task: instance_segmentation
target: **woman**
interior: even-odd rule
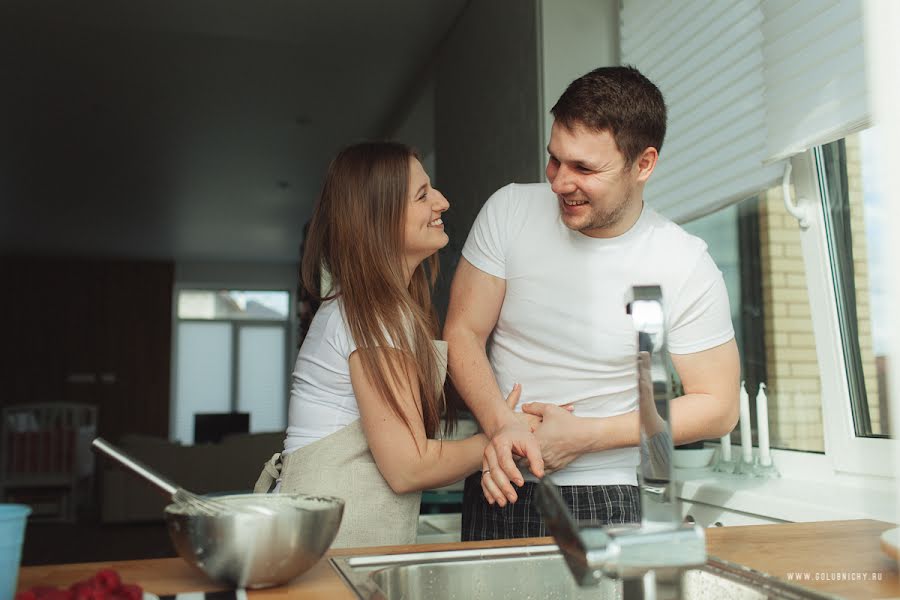
[[[266,492],[277,478],[279,492],[340,496],[346,501],[341,527],[333,547],[413,543],[415,538],[421,491],[458,481],[480,468],[487,439],[481,434],[459,441],[435,440],[446,405],[443,389],[447,344],[434,341],[438,325],[429,294],[439,268],[435,253],[449,242],[441,217],[450,204],[432,184],[412,149],[399,143],[373,142],[346,147],[331,163],[311,223],[301,269],[306,290],[317,290],[321,270],[331,278],[299,353],[294,372],[285,450],[267,463],[256,490]],[[519,394],[518,385],[507,400],[514,406]]]

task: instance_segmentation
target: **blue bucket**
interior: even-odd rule
[[[27,517],[31,512],[31,508],[27,506],[14,504],[0,504],[0,599],[13,598],[16,592],[17,581],[20,564],[22,547]]]

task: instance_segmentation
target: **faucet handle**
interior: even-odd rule
[[[580,586],[594,586],[600,582],[601,572],[596,566],[604,562],[610,538],[603,529],[596,527],[581,529],[566,505],[556,485],[551,481],[549,476],[545,476],[538,484],[535,497],[537,506],[550,533],[554,538],[572,574]]]

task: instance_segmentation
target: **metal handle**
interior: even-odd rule
[[[174,483],[139,461],[131,457],[102,438],[98,437],[93,440],[92,444],[93,448],[113,459],[121,465],[135,473],[151,483],[170,496],[174,494],[179,488]]]

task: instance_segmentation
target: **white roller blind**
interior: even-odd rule
[[[645,197],[652,206],[676,221],[683,222],[745,198],[777,180],[784,168],[779,164],[763,166],[766,148],[763,39],[761,29],[763,15],[757,0],[662,2],[658,0],[627,0],[622,8],[622,63],[635,65],[660,88],[666,100],[669,116],[667,133],[657,168],[646,188]]]
[[[762,0],[767,111],[767,159],[774,160],[787,157],[812,147],[834,141],[869,125],[861,2],[857,0]]]
[[[678,222],[686,222],[757,193],[779,181],[784,171],[784,159],[813,145],[835,140],[859,128],[865,121],[865,67],[861,53],[850,50],[861,45],[861,19],[858,0],[696,0],[677,2],[658,0],[624,0],[620,17],[622,63],[636,66],[662,89],[669,110],[668,131],[657,168],[648,185],[644,197],[653,207]]]

